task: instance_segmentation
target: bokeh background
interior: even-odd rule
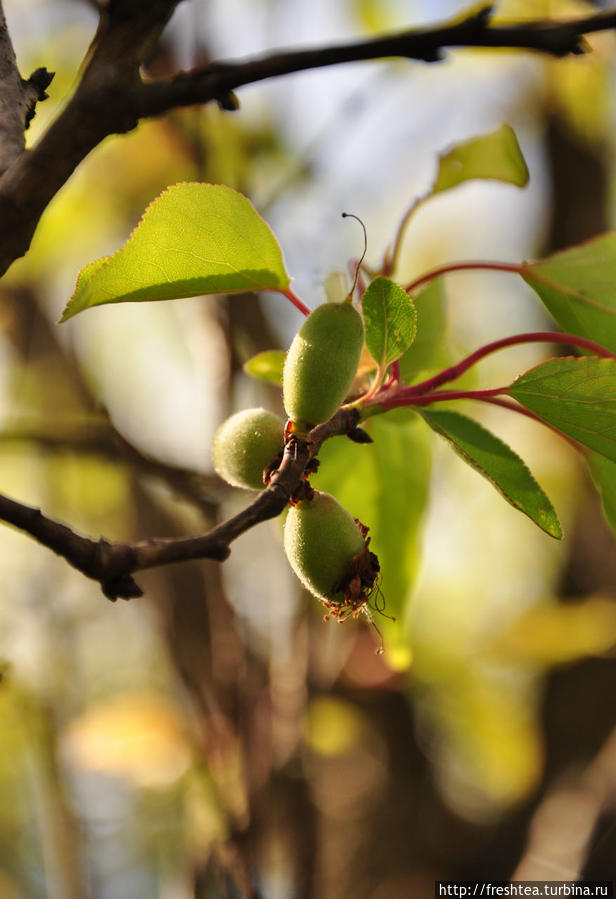
[[[208,899],[220,896],[392,899],[433,896],[435,879],[610,879],[615,875],[616,731],[616,564],[614,544],[579,457],[544,428],[501,410],[471,410],[522,455],[554,501],[567,536],[560,544],[539,532],[419,422],[379,423],[375,447],[326,445],[316,486],[332,491],[364,522],[381,522],[396,549],[381,588],[399,615],[395,629],[384,619],[385,654],[377,657],[375,632],[364,622],[322,623],[322,609],[300,588],[282,552],[279,523],[263,524],[236,541],[228,563],[188,563],[139,575],[145,598],[112,604],[92,584],[42,547],[6,527],[0,533],[0,735],[0,898],[5,899]],[[439,264],[462,259],[530,260],[608,229],[614,224],[614,34],[592,35],[589,56],[556,62],[513,52],[459,51],[437,65],[384,61],[304,73],[240,90],[240,112],[190,107],[107,141],[92,153],[46,211],[27,257],[15,264],[0,285],[0,489],[87,534],[121,540],[198,533],[247,504],[249,495],[227,488],[211,471],[210,446],[217,424],[239,407],[262,405],[282,413],[280,391],[248,378],[241,365],[258,350],[287,347],[301,318],[281,296],[207,298],[93,308],[60,327],[56,323],[82,266],[122,245],[148,203],[169,184],[192,179],[228,184],[248,194],[279,237],[296,292],[312,308],[325,299],[324,282],[363,250],[361,232],[341,211],[360,215],[368,229],[368,262],[376,265],[409,203],[429,187],[440,150],[508,121],[517,133],[532,175],[526,189],[488,182],[466,184],[425,205],[409,227],[398,276],[402,283]],[[216,59],[254,55],[275,47],[319,44],[438,21],[468,6],[448,0],[193,0],[180,4],[148,73],[156,77]],[[28,133],[32,143],[69,94],[96,26],[95,6],[76,0],[7,0],[4,7],[23,74],[42,64],[58,74]],[[441,360],[456,360],[491,339],[552,326],[535,295],[513,275],[477,271],[446,277]],[[476,383],[502,384],[549,353],[546,346],[514,348],[483,362]],[[498,15],[526,18],[583,14],[612,4],[502,0]],[[380,447],[399,447],[406,491],[400,502],[398,474]]]

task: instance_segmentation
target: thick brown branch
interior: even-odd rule
[[[41,214],[81,161],[109,134],[126,132],[135,127],[139,118],[135,101],[141,86],[140,67],[147,59],[179,0],[151,0],[150,4],[135,0],[126,0],[122,3],[110,3],[108,12],[103,13],[99,27],[89,52],[83,74],[75,93],[58,118],[53,122],[33,149],[22,153],[0,180],[0,275],[4,273],[12,261],[26,252]]]
[[[47,517],[38,509],[27,506],[0,495],[0,519],[17,527],[65,559],[75,568],[88,577],[98,581],[104,594],[111,599],[123,598],[128,599],[143,595],[132,575],[135,571],[192,559],[212,559],[223,562],[230,554],[230,544],[239,536],[259,523],[275,517],[282,512],[301,479],[306,465],[317,452],[324,441],[330,437],[352,433],[356,427],[359,416],[356,410],[341,408],[331,420],[314,428],[306,442],[291,439],[286,446],[281,465],[267,488],[244,510],[203,535],[176,539],[159,538],[133,543],[110,542],[104,538],[96,540],[77,534],[67,526]]]
[[[25,146],[24,133],[33,117],[36,103],[47,97],[46,90],[54,76],[45,69],[37,69],[26,82],[21,78],[1,2],[0,3],[0,175],[24,152]]]
[[[353,44],[277,53],[259,59],[233,63],[220,63],[164,81],[143,82],[139,71],[179,0],[154,0],[150,3],[129,0],[109,5],[95,37],[81,81],[72,99],[33,150],[22,154],[0,180],[0,276],[14,260],[26,252],[39,219],[47,204],[89,152],[109,134],[126,132],[136,126],[139,119],[158,115],[177,106],[218,101],[225,109],[234,107],[234,88],[294,72],[348,62],[393,57],[433,61],[440,59],[442,50],[449,47],[503,47],[533,50],[557,56],[584,52],[583,34],[616,27],[616,13],[599,14],[567,22],[535,22],[506,26],[490,26],[491,6],[455,24],[438,28],[417,30]]]

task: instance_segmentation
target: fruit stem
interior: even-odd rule
[[[303,315],[307,316],[310,314],[310,310],[293,291],[289,286],[285,289],[280,291]]]
[[[506,393],[510,387],[506,386],[487,390],[449,391],[437,391],[433,393],[419,396],[409,395],[406,389],[394,388],[389,397],[383,395],[369,403],[361,410],[361,421],[374,415],[385,413],[393,408],[426,406],[437,402],[463,399],[480,401],[501,407],[525,416],[546,427],[565,440],[574,448],[578,450],[582,449],[578,442],[566,435],[556,427],[545,421],[531,411],[509,399],[503,398],[500,394]]]
[[[480,390],[451,390],[437,391],[420,395],[409,394],[406,389],[392,391],[391,397],[381,396],[373,401],[380,406],[382,411],[405,406],[425,406],[433,403],[461,399],[483,400],[508,392],[509,386]]]
[[[406,229],[412,217],[418,209],[431,194],[429,193],[415,199],[407,209],[404,214],[400,222],[391,248],[387,248],[385,252],[381,269],[380,274],[385,277],[390,277],[397,267]]]
[[[486,344],[475,351],[455,365],[447,368],[431,378],[411,386],[405,391],[405,395],[422,395],[450,381],[457,379],[480,360],[493,353],[509,347],[525,343],[542,342],[552,343],[576,347],[588,350],[600,357],[616,358],[616,354],[593,341],[574,335],[545,331],[514,335]]]
[[[521,274],[524,268],[524,263],[493,262],[492,261],[467,261],[450,263],[433,269],[417,278],[411,282],[404,288],[406,292],[410,294],[425,283],[430,281],[439,276],[457,271],[470,270],[490,270]]]

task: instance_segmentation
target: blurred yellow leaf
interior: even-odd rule
[[[598,596],[573,604],[548,604],[533,608],[514,621],[501,635],[491,649],[502,658],[503,654],[513,660],[547,665],[569,662],[589,656],[601,655],[616,647],[616,601]]]
[[[63,735],[63,745],[70,759],[84,768],[126,778],[142,787],[165,787],[180,778],[188,768],[190,760],[190,749],[180,721],[173,709],[164,699],[152,694],[127,694],[101,702],[68,725]]]
[[[437,775],[449,803],[459,815],[475,820],[484,820],[527,796],[536,785],[542,770],[543,752],[540,734],[534,714],[534,704],[527,684],[514,676],[504,677],[503,672],[459,666],[457,676],[445,684],[440,684],[417,697],[424,714],[437,726],[431,741],[431,753],[437,765]]]
[[[334,756],[343,755],[353,749],[360,740],[364,726],[363,718],[357,709],[349,703],[337,698],[323,696],[315,699],[310,703],[305,724],[306,740],[311,749],[317,754],[325,756]]]

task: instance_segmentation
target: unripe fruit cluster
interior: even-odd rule
[[[374,586],[379,569],[377,558],[368,548],[367,530],[331,495],[314,491],[305,480],[302,487],[292,498],[284,528],[284,548],[292,568],[307,589],[327,607],[329,616],[342,620],[352,614],[356,616],[364,606]],[[348,395],[357,371],[364,340],[363,319],[349,302],[321,305],[307,318],[294,339],[287,355],[283,375],[283,396],[285,409],[291,422],[291,433],[301,440],[314,426],[330,419]],[[259,490],[264,487],[264,469],[271,473],[284,446],[285,426],[281,418],[262,408],[245,410],[230,417],[216,432],[213,449],[214,467],[220,476],[233,486]]]

